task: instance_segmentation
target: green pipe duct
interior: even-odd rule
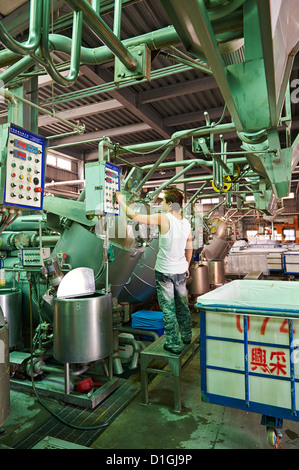
[[[137,66],[137,62],[131,55],[126,48],[122,43],[115,35],[112,30],[108,27],[102,19],[94,10],[90,4],[85,0],[65,0],[74,10],[81,10],[83,13],[83,19],[86,24],[92,29],[109,48],[118,59],[130,70],[135,70]]]
[[[40,44],[41,32],[42,4],[41,0],[31,0],[30,5],[29,32],[29,36],[26,43],[20,43],[13,38],[7,31],[0,21],[0,39],[7,48],[14,52],[18,54],[23,55],[33,54],[36,50]]]
[[[63,77],[56,69],[51,57],[48,39],[49,35],[49,15],[45,13],[50,11],[50,4],[49,0],[43,0],[44,11],[43,18],[43,31],[41,45],[41,51],[43,59],[46,63],[46,69],[47,71],[54,81],[64,86],[69,86],[74,84],[78,78],[80,65],[80,55],[82,32],[83,15],[82,11],[74,11],[73,16],[73,28],[72,35],[70,71],[68,77]]]

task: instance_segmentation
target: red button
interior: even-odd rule
[[[42,188],[40,187],[38,187],[33,189],[35,190],[33,191],[38,192],[42,192]]]

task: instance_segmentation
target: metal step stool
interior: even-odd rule
[[[198,352],[200,348],[200,329],[195,327],[192,331],[192,337],[190,345],[185,345],[180,355],[176,355],[165,350],[164,349],[165,339],[164,335],[155,341],[143,350],[141,351],[140,356],[141,382],[142,403],[148,405],[148,373],[171,375],[174,377],[174,411],[181,412],[181,373]],[[170,365],[170,370],[161,369],[150,367],[151,362],[160,359],[162,363],[166,361]]]

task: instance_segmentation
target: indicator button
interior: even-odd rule
[[[31,177],[27,177],[27,181],[31,182],[30,181],[33,179]]]
[[[33,182],[36,186],[37,185],[39,184],[39,180],[36,176],[33,180]]]
[[[23,179],[25,177],[21,174],[19,177],[19,179]]]
[[[31,187],[29,186],[27,186],[27,190],[30,191],[31,189]]]
[[[12,178],[13,177],[16,177],[16,173],[11,173]]]
[[[34,192],[42,192],[42,188],[40,187],[36,187],[38,188],[34,188]]]
[[[12,163],[11,165],[14,169],[16,167],[16,163]]]

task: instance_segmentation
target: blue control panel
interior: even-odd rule
[[[3,201],[0,201],[1,204],[23,208],[41,210],[43,206],[44,187],[47,146],[47,140],[40,136],[15,125],[11,124],[9,129],[7,151],[5,182],[3,194]]]

